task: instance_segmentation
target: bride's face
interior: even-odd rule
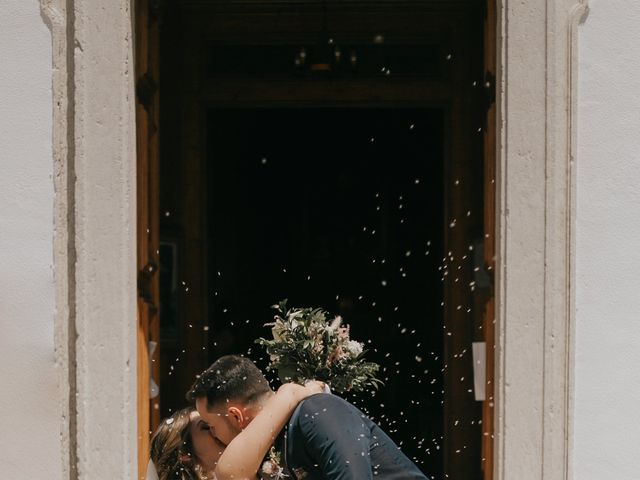
[[[209,426],[201,417],[197,410],[190,413],[190,435],[191,435],[194,453],[200,463],[210,468],[218,461],[225,447],[212,433]]]
[[[205,398],[200,398],[196,399],[196,409],[200,414],[202,419],[207,422],[211,429],[211,433],[223,447],[229,444],[241,431],[244,426],[244,419],[230,414],[221,409],[208,410],[207,403]],[[234,412],[239,411],[239,409],[235,407],[229,410]]]

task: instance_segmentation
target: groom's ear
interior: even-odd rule
[[[233,424],[239,429],[243,429],[245,425],[245,421],[246,419],[243,411],[241,408],[234,406],[230,406],[227,410],[227,414],[229,421]]]

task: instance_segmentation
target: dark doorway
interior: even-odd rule
[[[351,327],[353,339],[369,342],[370,358],[386,366],[384,386],[373,401],[367,399],[359,403],[403,443],[405,451],[429,473],[440,475],[442,467],[441,442],[443,428],[442,347],[443,318],[441,273],[437,270],[442,257],[443,221],[443,114],[442,110],[351,108],[283,109],[214,109],[209,112],[208,147],[209,206],[208,210],[210,317],[212,360],[223,354],[254,350],[254,359],[262,355],[252,341],[269,333],[263,325],[273,317],[268,307],[287,297],[292,306],[319,306],[341,315]]]
[[[293,68],[303,46],[312,58],[324,23],[320,2],[269,2],[177,0],[164,3],[160,36],[160,107],[159,146],[159,247],[150,251],[160,252],[159,395],[150,406],[158,419],[185,405],[184,394],[198,373],[224,353],[248,353],[264,367],[263,354],[252,341],[269,333],[262,325],[273,318],[269,306],[286,297],[292,306],[319,306],[344,317],[357,340],[370,341],[368,357],[382,365],[385,386],[378,394],[351,399],[378,421],[429,476],[460,480],[483,478],[484,457],[491,457],[491,431],[482,429],[483,409],[492,413],[491,396],[484,403],[474,398],[472,341],[491,340],[491,309],[484,308],[492,288],[475,281],[493,255],[483,245],[493,209],[485,197],[494,176],[484,163],[483,146],[489,145],[494,131],[484,127],[492,99],[492,76],[484,74],[483,23],[488,17],[482,0],[411,2],[329,2],[328,28],[347,59],[352,49],[358,54],[358,68],[317,71]],[[144,76],[141,83],[153,91],[157,85]]]

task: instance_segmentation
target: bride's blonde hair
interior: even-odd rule
[[[161,422],[151,440],[151,449],[150,453],[151,459],[155,465],[160,480],[201,480],[205,478],[201,473],[201,469],[196,460],[193,450],[193,445],[190,433],[190,414],[195,411],[194,407],[188,407],[176,412],[170,417]]]

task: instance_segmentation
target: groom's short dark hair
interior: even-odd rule
[[[219,358],[196,380],[186,396],[189,401],[194,401],[198,398],[207,397],[207,406],[211,407],[222,402],[237,402],[247,405],[253,403],[271,390],[268,382],[262,373],[250,359],[236,355],[228,355]]]

